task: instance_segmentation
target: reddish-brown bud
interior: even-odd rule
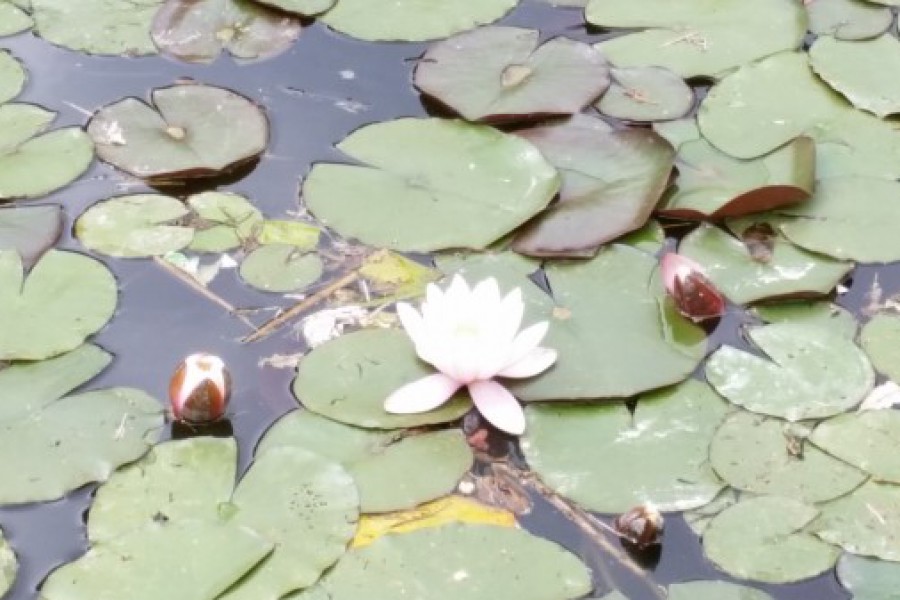
[[[222,358],[206,353],[198,353],[187,357],[177,368],[170,382],[169,392],[174,420],[192,423],[208,423],[221,419],[226,411],[230,394],[231,379]]]

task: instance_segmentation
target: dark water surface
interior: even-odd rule
[[[268,61],[238,66],[227,56],[208,66],[182,64],[159,57],[135,59],[91,57],[57,48],[27,33],[0,41],[24,62],[30,74],[28,87],[17,101],[36,103],[60,113],[56,126],[86,123],[89,113],[124,96],[147,98],[149,90],[185,77],[235,90],[263,104],[273,125],[268,153],[247,176],[220,187],[250,196],[268,218],[284,218],[298,210],[298,183],[314,162],[342,159],[333,145],[363,124],[426,113],[410,82],[414,59],[424,51],[424,44],[371,44],[338,35],[317,24],[307,28],[290,52]],[[291,354],[303,349],[290,327],[261,342],[243,346],[237,340],[249,332],[246,325],[147,260],[129,261],[100,257],[117,275],[121,290],[118,315],[94,341],[117,356],[110,369],[89,384],[92,388],[120,385],[140,387],[162,400],[174,365],[187,354],[203,349],[221,355],[231,368],[235,384],[231,410],[234,432],[240,444],[241,469],[246,467],[256,441],[277,417],[297,406],[289,390],[293,369],[258,368],[259,359],[278,353]],[[536,498],[534,511],[522,521],[532,532],[557,541],[581,556],[594,571],[598,597],[617,587],[633,600],[651,600],[662,597],[656,584],[722,577],[703,557],[699,541],[678,516],[670,518],[659,563],[641,577],[605,553],[554,509]],[[56,567],[79,556],[86,548],[83,518],[94,490],[91,486],[54,503],[0,509],[0,523],[20,558],[19,577],[7,600],[27,600],[36,597],[38,584]],[[91,203],[115,195],[147,191],[143,185],[98,162],[87,175],[66,189],[34,204],[59,203],[65,207],[70,224]],[[561,34],[598,41],[600,34],[586,32],[579,10],[553,8],[536,0],[523,0],[522,6],[504,20],[504,24],[541,28],[547,38]],[[760,586],[779,600],[843,600],[849,597],[831,573],[812,581],[788,586]],[[238,281],[235,270],[225,270],[211,288],[238,308],[267,308],[290,301],[253,291]],[[861,306],[876,274],[888,295],[900,289],[900,268],[857,269],[850,291],[839,300],[846,306]],[[713,341],[742,345],[739,328],[749,318],[735,311],[720,324]],[[67,233],[60,245],[83,250]],[[260,323],[272,314],[271,309],[250,317]],[[628,481],[610,481],[610,485],[629,485]]]

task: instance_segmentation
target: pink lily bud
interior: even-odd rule
[[[661,259],[661,270],[665,289],[674,301],[680,313],[686,317],[696,322],[717,318],[723,315],[725,311],[725,299],[715,286],[706,275],[701,265],[686,257],[673,253],[668,253]]]
[[[222,358],[206,353],[197,353],[189,356],[178,366],[170,382],[169,392],[174,420],[192,423],[208,423],[219,420],[224,416],[230,395],[231,379]]]

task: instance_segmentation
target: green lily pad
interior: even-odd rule
[[[0,49],[0,104],[7,102],[17,96],[23,89],[27,79],[27,74],[22,64],[6,50]]]
[[[206,63],[213,61],[225,50],[238,59],[253,60],[271,57],[290,48],[301,33],[301,24],[297,19],[262,5],[276,3],[272,2],[257,3],[247,0],[168,0],[160,8],[153,20],[152,27],[153,40],[160,51],[187,62]]]
[[[726,509],[736,504],[740,500],[741,492],[730,487],[726,487],[711,501],[705,505],[683,513],[683,517],[685,522],[698,537],[702,537],[703,533],[713,519]]]
[[[213,600],[271,552],[273,546],[251,530],[233,524],[190,520],[168,523],[150,523],[143,528],[95,547],[78,559],[54,571],[41,587],[41,598],[48,600],[111,600],[119,598],[134,600],[156,600],[162,595],[169,600]]]
[[[863,352],[839,332],[822,326],[800,323],[782,323],[753,328],[749,332],[749,338],[768,358],[757,356],[727,345],[716,351],[706,363],[706,377],[716,390],[730,401],[751,411],[795,421],[832,416],[858,405],[873,387],[875,378],[871,365]]]
[[[418,89],[449,107],[469,121],[506,121],[550,115],[579,113],[609,87],[609,72],[604,55],[587,44],[562,37],[554,38],[539,46],[539,30],[511,27],[491,26],[460,34],[432,45],[417,64],[413,81]]]
[[[867,479],[866,474],[823,452],[805,439],[804,431],[795,431],[792,425],[780,420],[740,411],[730,415],[716,432],[709,447],[709,460],[716,473],[735,488],[758,494],[783,496],[809,503],[823,502],[847,493],[859,486]]]
[[[23,265],[26,269],[30,269],[46,251],[54,245],[62,233],[64,218],[62,207],[57,205],[23,207],[17,206],[0,209],[0,250],[15,250],[22,258]]]
[[[665,244],[666,236],[665,231],[660,223],[654,220],[649,222],[643,227],[619,239],[618,243],[634,247],[635,248],[654,255],[663,249]]]
[[[795,246],[779,235],[775,237],[771,260],[763,262],[754,259],[744,242],[711,225],[703,224],[683,239],[679,246],[679,253],[699,263],[708,277],[721,292],[735,304],[745,304],[770,298],[818,296],[830,293],[853,267],[853,263],[844,263],[806,251]],[[731,222],[730,226],[740,233],[752,224],[753,218],[749,217],[738,222]]]
[[[314,16],[325,12],[335,5],[336,0],[255,0],[259,3],[273,7],[283,11],[305,16]]]
[[[585,16],[589,23],[604,28],[648,28],[644,31],[627,34],[597,45],[616,67],[662,66],[686,78],[701,76],[714,77],[728,70],[781,51],[800,47],[806,32],[806,15],[802,6],[791,0],[760,0],[750,3],[739,0],[721,0],[712,4],[707,0],[690,0],[674,3],[663,0],[646,0],[638,4],[627,0],[592,0],[587,4]]]
[[[825,301],[797,301],[774,304],[760,305],[754,308],[755,313],[766,323],[806,323],[830,328],[842,334],[849,339],[855,339],[859,325],[854,315],[844,308]],[[873,364],[877,369],[877,365],[873,359]]]
[[[693,92],[681,77],[664,68],[658,67],[639,67],[637,68],[615,68],[611,70],[611,85],[597,104],[597,108],[606,116],[624,120],[643,122],[679,119],[688,114],[693,107],[695,99]]]
[[[178,224],[189,211],[179,199],[157,194],[138,194],[113,198],[96,203],[89,208],[76,220],[74,234],[86,248],[111,256],[129,258],[159,256],[186,248],[194,237],[194,229]]]
[[[261,244],[287,244],[303,250],[312,251],[318,246],[321,230],[316,226],[297,221],[273,220],[264,220],[257,235],[257,241]]]
[[[822,506],[822,514],[815,522],[812,528],[821,539],[840,546],[850,553],[880,558],[891,561],[900,562],[900,546],[897,542],[900,537],[900,486],[870,482],[862,486],[852,493]]]
[[[677,387],[639,397],[633,416],[623,403],[567,406],[554,404],[531,404],[526,408],[527,434],[522,440],[522,450],[530,466],[552,489],[589,510],[604,513],[623,513],[638,505],[652,504],[662,511],[680,511],[703,506],[715,498],[724,485],[709,467],[707,449],[713,434],[730,407],[705,384],[690,380]]]
[[[748,587],[723,581],[691,581],[683,583],[677,583],[669,586],[667,600],[773,600],[772,596],[765,592]]]
[[[163,423],[162,409],[157,400],[138,390],[126,388],[115,388],[62,397],[101,371],[111,359],[107,354],[91,346],[85,346],[66,355],[42,362],[14,364],[0,373],[0,504],[17,504],[58,499],[70,491],[90,482],[106,480],[116,467],[136,460],[148,450],[158,435]]]
[[[0,201],[11,199],[40,197],[67,185],[76,179],[87,170],[93,159],[93,145],[90,139],[80,127],[68,127],[44,133],[57,114],[29,104],[7,104],[0,107]]]
[[[560,200],[518,233],[513,244],[515,251],[534,256],[580,256],[594,254],[600,245],[640,228],[645,224],[668,184],[674,157],[673,149],[655,133],[640,129],[604,131],[607,126],[602,120],[578,116],[561,125],[553,125],[522,131],[517,134],[535,144],[562,176]]]
[[[164,0],[82,0],[74,4],[68,0],[32,0],[32,15],[37,33],[51,43],[88,54],[137,56],[156,54],[157,50],[150,36],[151,23],[157,10]]]
[[[900,112],[900,86],[890,77],[884,77],[884,73],[900,69],[900,42],[891,35],[886,34],[876,39],[864,41],[845,41],[826,36],[819,37],[809,50],[810,65],[820,77],[857,107],[881,117]]]
[[[386,429],[417,426],[447,422],[458,419],[472,407],[467,394],[461,392],[450,401],[434,411],[418,414],[398,415],[386,413],[382,405],[389,394],[404,385],[434,372],[417,358],[411,341],[404,332],[396,330],[364,330],[345,335],[321,345],[308,354],[300,363],[297,377],[293,384],[294,395],[305,407],[321,415],[340,422],[365,428]]]
[[[506,276],[525,278],[535,273],[540,267],[540,261],[508,251],[478,253],[460,252],[438,254],[434,256],[435,266],[448,277],[458,273],[468,281],[478,281],[484,278],[500,274]]]
[[[845,553],[837,563],[837,575],[842,586],[853,595],[853,600],[892,600],[900,584],[900,563],[884,561]]]
[[[324,266],[321,258],[316,253],[306,253],[294,246],[279,244],[260,246],[246,257],[239,268],[240,276],[248,284],[262,291],[283,293],[303,289],[315,283],[323,274]]]
[[[0,331],[4,332],[0,342],[0,360],[41,360],[75,349],[107,323],[114,313],[117,302],[117,287],[114,277],[102,263],[76,253],[49,250],[25,277],[20,256],[14,251],[0,251]]]
[[[368,546],[348,552],[315,588],[296,596],[296,600],[360,600],[414,600],[427,590],[428,600],[495,600],[499,598],[515,598],[519,600],[566,600],[584,597],[592,588],[589,571],[576,557],[557,545],[518,529],[483,525],[450,524],[442,527],[421,529],[407,534],[383,536]]]
[[[788,583],[809,579],[834,567],[840,550],[819,540],[804,529],[820,514],[817,509],[793,499],[770,496],[764,496],[743,501],[724,511],[710,523],[703,536],[703,545],[706,556],[721,569],[733,577],[769,583]]]
[[[845,106],[832,120],[818,123],[810,133],[817,141],[817,164],[816,171],[818,179],[855,175],[891,179],[900,178],[900,131],[888,120],[883,120],[871,114]]]
[[[472,452],[460,430],[452,430],[408,435],[401,431],[377,431],[360,429],[321,417],[310,411],[293,411],[277,422],[260,442],[256,452],[260,455],[275,447],[301,447],[341,463],[349,472],[359,489],[361,512],[374,513],[408,509],[452,492],[461,478],[472,466],[473,458]]]
[[[16,6],[4,0],[0,0],[0,37],[16,34],[31,28],[34,22],[27,13]],[[0,585],[1,590],[3,585]]]
[[[216,175],[237,165],[255,159],[265,150],[268,140],[268,121],[262,109],[250,100],[226,89],[200,84],[190,83],[152,90],[153,107],[136,98],[127,98],[109,105],[96,112],[86,129],[96,144],[98,157],[131,175],[152,180]]]
[[[338,144],[338,149],[367,166],[316,164],[303,184],[303,195],[310,211],[325,224],[347,237],[356,238],[369,245],[407,251],[430,251],[451,248],[485,248],[541,211],[559,190],[559,179],[555,170],[529,142],[486,126],[446,120],[406,118],[362,127]],[[341,0],[334,11],[345,5],[347,0]],[[379,3],[365,0],[371,6]]]
[[[116,472],[98,490],[88,516],[88,538],[95,544],[108,541],[155,521],[178,522],[190,519],[217,520],[219,504],[229,501],[234,487],[236,471],[237,449],[234,439],[199,437],[163,443],[156,446],[142,459]]]
[[[196,229],[189,249],[199,252],[224,252],[241,247],[244,242],[254,237],[263,227],[263,217],[259,210],[245,197],[234,193],[212,192],[206,192],[188,197],[187,203],[199,219],[191,224]]]
[[[890,410],[873,410],[840,415],[825,421],[814,429],[810,439],[815,444],[830,454],[870,474],[878,481],[900,484],[900,411]]]
[[[863,0],[814,0],[805,4],[809,19],[809,31],[821,36],[832,36],[840,40],[858,40],[874,38],[886,32],[892,23],[894,17],[888,8],[880,7]]]
[[[497,20],[517,5],[518,0],[484,0],[474,3],[469,0],[338,0],[337,4],[320,19],[337,31],[359,39],[371,41],[423,41],[447,37]]]
[[[18,570],[18,560],[13,550],[3,536],[2,530],[0,532],[0,596],[5,595],[12,586],[15,580]]]
[[[900,381],[900,340],[900,316],[889,313],[882,313],[873,317],[862,329],[860,337],[860,342],[876,370],[894,381]]]

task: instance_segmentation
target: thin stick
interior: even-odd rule
[[[253,333],[243,338],[240,342],[251,343],[269,336],[290,321],[330,296],[337,291],[357,281],[360,277],[358,272],[354,270],[291,307],[287,310],[268,321]]]

